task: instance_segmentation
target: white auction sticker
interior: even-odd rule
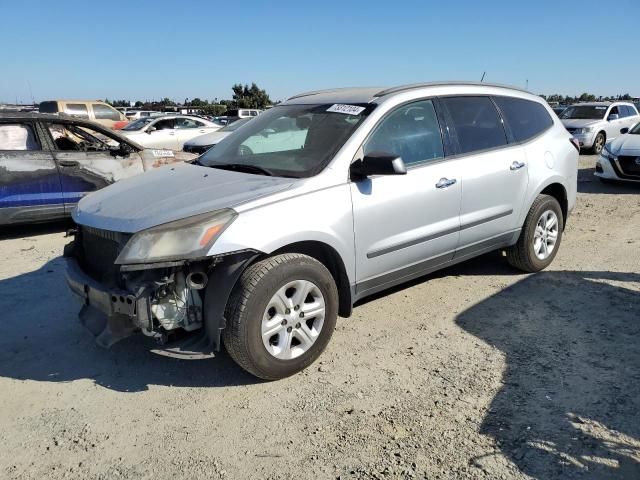
[[[356,105],[339,104],[335,104],[326,110],[329,112],[340,113],[350,115],[358,115],[365,110],[365,107],[355,106]]]
[[[153,156],[157,158],[161,158],[174,157],[174,153],[172,151],[168,150],[157,150],[153,149],[152,152]]]

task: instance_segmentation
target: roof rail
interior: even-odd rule
[[[529,93],[527,90],[513,86],[481,82],[465,81],[439,81],[435,82],[431,82],[411,84],[386,89],[376,93],[373,97],[381,97],[386,95],[428,87],[441,86],[447,86],[451,85],[458,86],[485,86],[503,88]]]
[[[335,88],[327,89],[312,91],[305,92],[295,95],[286,99],[288,100],[286,101],[290,100],[313,95],[332,92],[350,89],[352,87],[344,87],[340,88]]]

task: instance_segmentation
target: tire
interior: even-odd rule
[[[313,258],[302,254],[281,254],[260,261],[252,265],[242,274],[231,295],[226,308],[227,325],[223,332],[223,339],[226,350],[237,364],[256,377],[267,380],[281,379],[302,371],[317,359],[326,347],[335,329],[338,311],[338,291],[333,277],[324,265]],[[300,303],[295,299],[303,294],[308,288],[309,292]],[[324,306],[323,315],[314,315],[314,311],[320,311],[320,306]],[[277,329],[277,333],[269,337],[269,331]],[[309,312],[304,318],[304,310]]]
[[[603,132],[599,132],[596,136],[592,149],[591,149],[593,154],[599,155],[602,151],[606,140],[606,136]]]
[[[514,267],[526,272],[538,272],[550,265],[556,255],[561,243],[564,221],[561,206],[554,197],[547,195],[539,195],[533,203],[526,218],[519,238],[516,244],[506,250],[508,262]],[[547,220],[555,216],[556,223],[555,234],[555,242],[553,248],[549,248],[549,243],[553,241],[552,228],[546,235],[537,235],[539,225],[543,222],[543,214]],[[545,244],[547,253],[542,259],[539,255],[545,250]],[[544,225],[551,225],[551,220]],[[541,227],[541,232],[546,229]]]

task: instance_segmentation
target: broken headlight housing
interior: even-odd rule
[[[116,259],[115,264],[126,264],[149,263],[201,258],[206,256],[210,248],[223,231],[230,225],[237,216],[236,212],[230,209],[224,209],[218,211],[194,216],[157,226],[134,234]]]

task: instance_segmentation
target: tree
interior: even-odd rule
[[[271,101],[268,95],[264,89],[260,89],[255,83],[252,83],[250,88],[248,85],[236,84],[232,86],[233,95],[231,105],[236,108],[256,108],[263,109],[271,105]]]

